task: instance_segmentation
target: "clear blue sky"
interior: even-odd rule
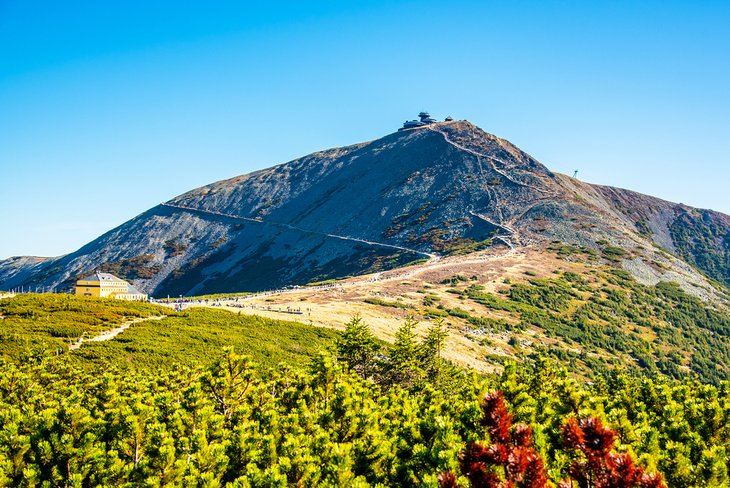
[[[69,252],[162,201],[203,184],[280,163],[320,149],[378,138],[425,108],[435,115],[468,119],[489,132],[507,138],[557,172],[570,173],[577,168],[585,181],[629,188],[674,201],[730,213],[730,1],[724,1],[474,1],[277,2],[165,1],[68,1],[0,0],[0,259],[14,255],[57,255]]]

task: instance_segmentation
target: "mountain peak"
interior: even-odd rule
[[[659,280],[690,281],[702,288],[703,278],[676,258],[643,252],[655,242],[669,249],[681,248],[684,236],[677,226],[700,221],[713,223],[707,232],[719,243],[727,229],[726,220],[691,214],[681,207],[649,197],[638,199],[621,190],[590,185],[552,172],[510,142],[486,132],[466,120],[437,121],[422,112],[417,123],[373,141],[320,151],[273,167],[203,186],[155,207],[68,256],[42,261],[0,262],[0,287],[10,288],[39,281],[48,286],[66,285],[78,276],[103,267],[150,293],[186,294],[254,290],[393,268],[413,260],[474,251],[497,245],[513,249],[559,241],[600,251],[606,244],[626,250],[626,268],[646,282]]]

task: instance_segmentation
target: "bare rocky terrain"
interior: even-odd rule
[[[506,140],[498,138],[465,121],[453,121],[393,133],[374,141],[318,152],[287,163],[198,188],[151,209],[94,240],[74,253],[56,258],[21,257],[0,261],[0,290],[24,286],[70,288],[79,277],[98,269],[115,273],[155,296],[262,290],[369,273],[396,268],[416,260],[435,260],[442,256],[465,254],[493,247],[583,246],[627,270],[644,284],[676,280],[690,293],[710,299],[718,293],[714,281],[730,285],[730,217],[721,213],[687,207],[626,190],[588,184],[551,171]]]

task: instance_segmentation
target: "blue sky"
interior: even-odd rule
[[[489,132],[507,138],[555,171],[572,174],[574,168],[585,181],[629,188],[677,202],[730,212],[730,2],[582,1],[447,2],[443,1],[293,2],[155,1],[0,1],[0,259],[14,255],[57,255],[67,253],[158,203],[200,185],[286,161],[320,149],[379,138],[425,108],[436,116],[468,119]]]

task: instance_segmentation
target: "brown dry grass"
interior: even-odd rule
[[[554,271],[585,272],[585,267],[578,263],[569,263],[541,249],[525,248],[514,252],[484,252],[444,259],[440,261],[403,268],[382,273],[343,280],[335,287],[323,290],[303,288],[265,296],[259,295],[238,299],[245,308],[223,307],[232,311],[278,319],[284,318],[316,326],[340,329],[355,315],[362,317],[376,337],[392,343],[396,331],[409,313],[421,318],[425,308],[422,304],[425,293],[438,297],[444,308],[461,308],[467,310],[470,314],[515,322],[516,318],[505,312],[492,310],[470,301],[465,303],[455,295],[446,291],[454,286],[441,283],[457,274],[469,279],[461,285],[478,283],[491,293],[506,289],[505,278],[515,282],[529,278],[554,276]],[[512,356],[515,350],[508,343],[511,333],[500,333],[489,336],[486,345],[480,344],[482,338],[469,336],[464,320],[450,316],[445,319],[450,333],[446,341],[444,357],[458,364],[483,372],[499,370],[499,366],[484,357],[489,354]],[[530,328],[518,337],[528,350],[531,344],[556,345],[558,341],[545,336],[540,328]],[[388,302],[398,302],[413,308],[407,309],[364,303],[364,299],[376,297]],[[423,318],[415,331],[422,336],[429,326],[429,320]],[[285,312],[289,309],[301,309],[303,315],[293,315]]]

